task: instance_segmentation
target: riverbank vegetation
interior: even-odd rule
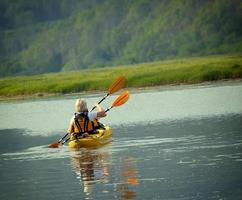
[[[127,79],[127,87],[140,87],[173,84],[188,84],[199,83],[209,81],[214,81],[226,79],[233,79],[242,78],[242,54],[236,55],[226,55],[175,59],[156,62],[145,63],[134,65],[102,68],[68,72],[54,73],[30,76],[9,77],[0,79],[0,96],[3,98],[18,96],[23,96],[36,95],[40,96],[48,94],[62,94],[101,90],[107,90],[114,79],[121,75],[125,75]]]

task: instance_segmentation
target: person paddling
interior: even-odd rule
[[[88,137],[90,133],[91,134],[95,133],[95,130],[101,126],[102,126],[102,124],[98,122],[98,119],[106,116],[106,112],[105,111],[99,104],[95,104],[95,108],[97,108],[97,112],[89,112],[87,107],[87,103],[85,99],[77,99],[76,102],[75,106],[76,108],[76,112],[72,118],[69,126],[68,131],[71,135],[73,137],[77,140],[82,137]]]

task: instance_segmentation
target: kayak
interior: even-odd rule
[[[69,143],[69,147],[74,149],[79,148],[85,147],[83,148],[92,147],[98,147],[106,144],[110,142],[111,141],[112,131],[109,126],[105,125],[104,128],[96,129],[97,133],[91,134],[90,133],[88,137],[78,139],[78,141],[74,140],[76,139],[71,138],[71,140]]]

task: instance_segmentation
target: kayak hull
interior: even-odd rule
[[[112,131],[109,126],[105,126],[104,129],[97,129],[98,133],[92,134],[91,134],[87,137],[78,139],[78,141],[75,140],[71,140],[69,143],[69,147],[73,149],[82,148],[89,148],[102,146],[110,142],[111,141]]]

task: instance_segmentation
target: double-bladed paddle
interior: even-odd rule
[[[97,103],[99,104],[103,101],[110,95],[118,91],[122,88],[124,87],[125,83],[125,76],[121,76],[114,82],[113,82],[108,91],[108,93]],[[66,133],[63,137],[56,142],[48,145],[49,148],[58,148],[60,143],[64,140],[69,133]],[[93,111],[96,107],[97,106],[94,106],[91,111]]]
[[[114,82],[113,83],[110,87],[107,94],[97,103],[99,104],[104,100],[110,95],[118,91],[122,88],[124,87],[125,83],[125,76],[121,76]],[[94,106],[91,111],[93,111],[96,107],[97,106]]]
[[[115,107],[116,107],[120,106],[124,104],[128,101],[130,93],[128,92],[130,91],[124,91],[113,103],[111,107],[105,110],[105,112],[107,112],[111,109]],[[70,138],[69,138],[65,140],[61,143],[63,145],[64,144],[70,140]],[[56,146],[59,147],[59,146],[60,145]]]

